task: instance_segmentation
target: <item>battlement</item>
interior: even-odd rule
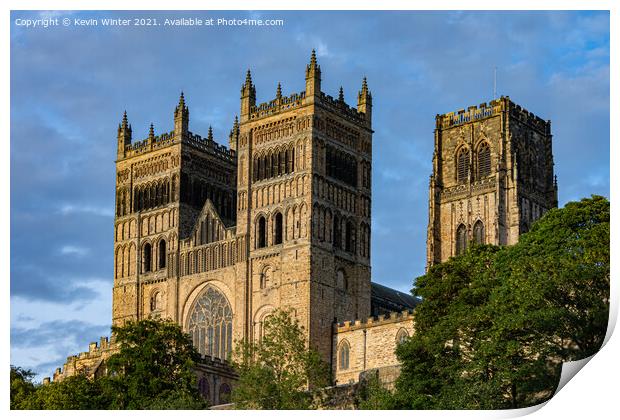
[[[211,367],[218,368],[230,369],[232,366],[229,361],[225,359],[221,359],[217,357],[213,357],[209,355],[201,355],[200,361],[198,363],[200,364],[207,365]]]
[[[374,326],[388,324],[398,322],[413,320],[414,318],[414,310],[405,310],[401,312],[390,312],[389,314],[381,315],[374,317],[370,317],[364,320],[359,319],[337,323],[335,324],[337,333],[341,333],[354,330],[369,328]]]
[[[280,96],[268,102],[253,106],[250,109],[250,120],[257,119],[277,114],[295,108],[302,106],[306,97],[306,92],[304,91],[298,93],[294,93],[289,96]]]
[[[236,163],[236,152],[223,145],[221,145],[211,139],[201,137],[200,135],[189,132],[187,139],[183,140],[189,145],[207,153],[215,156],[230,163]]]
[[[520,121],[531,126],[535,129],[549,136],[551,132],[550,121],[546,121],[529,111],[517,104],[510,102],[510,116],[516,118]]]
[[[136,156],[150,151],[164,148],[169,146],[175,143],[174,130],[157,136],[151,137],[125,145],[125,158]]]
[[[503,97],[496,100],[492,100],[489,104],[483,103],[478,106],[471,106],[466,109],[461,109],[457,111],[439,115],[436,116],[436,128],[441,129],[446,129],[495,116],[495,115],[499,115],[504,108],[506,98]]]
[[[83,369],[88,370],[98,363],[96,362],[115,351],[116,345],[116,341],[114,335],[110,338],[106,337],[101,337],[99,342],[90,342],[88,351],[82,352],[76,355],[68,356],[62,368],[56,368],[53,375],[53,380],[55,381],[64,379],[65,377],[73,375]]]
[[[172,131],[127,144],[125,147],[125,158],[133,157],[164,148],[178,143],[174,130]],[[212,139],[204,138],[200,135],[189,132],[187,136],[182,142],[202,151],[215,156],[225,161],[232,163],[236,163],[236,152],[227,148],[226,146],[219,144]]]
[[[320,92],[321,103],[325,106],[336,112],[340,113],[356,122],[361,123],[365,122],[365,114],[358,112],[356,108],[352,107],[347,104],[342,100],[331,97],[333,96],[328,95],[323,92]]]
[[[550,135],[550,122],[546,121],[511,101],[509,96],[503,96],[498,99],[493,100],[488,103],[483,103],[478,106],[471,106],[466,109],[461,109],[457,111],[438,115],[436,117],[436,129],[446,129],[495,116],[500,115],[502,111],[509,111],[510,116],[516,118],[520,121],[531,126],[537,130]]]

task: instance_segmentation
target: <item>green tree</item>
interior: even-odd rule
[[[202,403],[197,387],[197,379],[194,368],[200,357],[187,334],[185,334],[177,324],[169,320],[146,319],[136,322],[129,322],[122,326],[112,326],[112,331],[119,346],[119,351],[110,357],[107,362],[108,375],[101,379],[104,392],[110,397],[110,408],[119,409],[142,409],[172,401],[176,396],[183,395],[182,399],[175,400],[177,405],[183,401],[187,402],[187,408],[194,408]]]
[[[30,370],[25,369],[11,365],[10,368],[10,409],[21,409],[24,401],[28,399],[31,395],[35,393],[35,386],[32,381],[35,375],[35,373]]]
[[[416,310],[416,334],[397,349],[397,354],[403,366],[394,397],[395,405],[402,408],[433,409],[477,408],[484,409],[523,407],[539,403],[552,396],[558,381],[561,361],[574,360],[594,354],[601,346],[607,327],[609,296],[609,202],[603,197],[594,196],[547,212],[515,246],[502,248],[487,246],[472,247],[463,255],[432,267],[426,275],[419,277],[413,292],[424,299]]]
[[[313,390],[326,386],[330,383],[330,374],[329,367],[315,350],[307,347],[303,329],[292,315],[290,310],[278,309],[264,322],[264,335],[258,343],[238,343],[234,356],[234,362],[239,378],[231,396],[236,408],[267,409],[305,409],[312,408],[315,395]]]
[[[186,391],[182,391],[174,390],[176,391],[165,392],[153,398],[148,405],[143,408],[154,410],[199,410],[208,408],[207,402],[202,398],[197,397],[194,393],[189,393]]]
[[[67,378],[62,381],[38,386],[35,393],[31,394],[22,404],[20,408],[33,410],[63,410],[104,409],[108,407],[109,402],[103,393],[99,382],[88,379],[84,374],[79,374]]]
[[[391,410],[397,407],[396,406],[392,393],[382,385],[377,374],[371,374],[370,377],[360,381],[357,393],[357,408],[364,410]]]

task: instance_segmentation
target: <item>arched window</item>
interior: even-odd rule
[[[198,349],[199,353],[204,356],[211,356],[223,359],[228,358],[232,348],[232,319],[233,315],[231,307],[228,301],[224,295],[214,288],[209,286],[198,296],[190,313],[188,330],[192,338],[194,346]]]
[[[283,218],[282,214],[278,212],[275,216],[275,225],[274,240],[274,244],[281,244],[283,240]]]
[[[200,395],[204,398],[208,400],[210,399],[210,391],[208,382],[207,378],[203,377],[202,376],[198,382],[198,387]]]
[[[484,226],[483,221],[479,220],[474,224],[473,233],[474,240],[476,244],[484,244],[485,242],[485,237]]]
[[[164,183],[163,198],[164,204],[168,204],[170,201],[170,184],[169,180],[165,180]]]
[[[230,386],[226,383],[222,383],[220,386],[219,391],[219,404],[226,404],[230,402],[230,398],[231,390]]]
[[[150,303],[150,311],[154,311],[162,309],[161,294],[158,290],[151,296]]]
[[[396,336],[396,343],[397,345],[403,343],[408,337],[409,339],[409,334],[405,328],[401,328],[398,332]]]
[[[477,157],[478,177],[480,179],[487,177],[491,174],[491,159],[490,148],[487,142],[483,142],[478,149]]]
[[[340,290],[347,290],[347,280],[344,272],[342,269],[338,269],[336,275],[336,288]]]
[[[167,255],[166,248],[166,241],[163,239],[161,239],[158,244],[158,252],[159,250],[158,259],[158,268],[163,270],[166,266],[166,259]]]
[[[152,271],[152,248],[150,244],[146,243],[143,248],[143,253],[142,258],[143,264],[142,269],[143,273],[146,273]]]
[[[467,182],[469,174],[469,160],[470,162],[469,154],[469,150],[464,147],[459,150],[457,157],[457,182],[462,183]]]
[[[465,226],[466,225],[460,224],[458,228],[457,227],[456,240],[456,254],[457,256],[463,254],[463,253],[467,247],[468,240],[467,239],[467,230]]]
[[[336,214],[333,219],[333,236],[332,234],[333,244],[334,248],[340,249],[341,247],[342,236],[341,231],[341,224],[340,219]]]
[[[155,187],[156,193],[155,206],[159,206],[163,204],[163,194],[162,187],[161,183],[157,183]]]
[[[350,347],[347,341],[343,341],[340,346],[339,355],[339,368],[340,370],[344,370],[349,369],[349,359]]]
[[[345,243],[346,251],[355,253],[355,229],[353,224],[351,221],[347,221],[346,225],[345,226]]]
[[[266,222],[265,218],[262,216],[258,218],[257,236],[258,234],[257,241],[257,248],[261,248],[266,247]]]
[[[263,289],[268,288],[272,280],[272,271],[271,267],[267,266],[263,270],[260,276],[260,288]]]
[[[267,329],[267,328],[271,328],[270,321],[272,315],[273,314],[269,313],[265,315],[264,315],[260,321],[258,327],[259,327],[258,336],[259,341],[262,341],[266,333]]]

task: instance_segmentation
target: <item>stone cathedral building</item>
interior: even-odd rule
[[[205,138],[189,131],[190,112],[183,93],[174,111],[174,130],[156,135],[152,124],[147,138],[135,141],[126,113],[117,131],[116,210],[114,233],[113,325],[149,317],[171,318],[189,334],[204,360],[198,371],[200,392],[214,405],[226,402],[236,377],[226,361],[237,340],[260,340],[265,319],[278,307],[291,307],[309,342],[331,365],[335,384],[357,382],[362,373],[376,368],[384,382],[392,382],[400,370],[394,353],[397,343],[414,333],[412,310],[418,302],[410,295],[371,282],[370,252],[371,226],[371,176],[373,145],[372,96],[364,77],[354,108],[345,102],[342,87],[336,99],[321,91],[321,69],[313,52],[305,71],[305,91],[284,96],[278,82],[274,100],[257,105],[256,90],[249,70],[240,91],[240,114],[228,136],[228,148],[215,142],[211,128]],[[557,190],[553,181],[550,125],[503,98],[483,107],[437,117],[429,209],[428,264],[442,261],[462,251],[470,241],[504,244],[514,243],[531,222],[557,203]],[[89,351],[69,357],[62,370],[57,368],[54,381],[86,368],[93,376],[103,372],[105,359],[114,352],[115,343],[103,337],[100,343],[91,343]]]
[[[517,242],[520,234],[528,231],[532,223],[538,219],[548,210],[557,206],[557,182],[554,176],[553,165],[551,123],[543,120],[514,103],[506,96],[486,104],[437,116],[434,140],[433,171],[430,179],[429,198],[429,219],[427,243],[427,267],[462,253],[470,242],[500,245],[511,245]]]

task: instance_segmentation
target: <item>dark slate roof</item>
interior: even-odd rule
[[[377,283],[371,282],[371,311],[373,316],[394,311],[413,310],[420,300],[411,294],[402,292]]]

